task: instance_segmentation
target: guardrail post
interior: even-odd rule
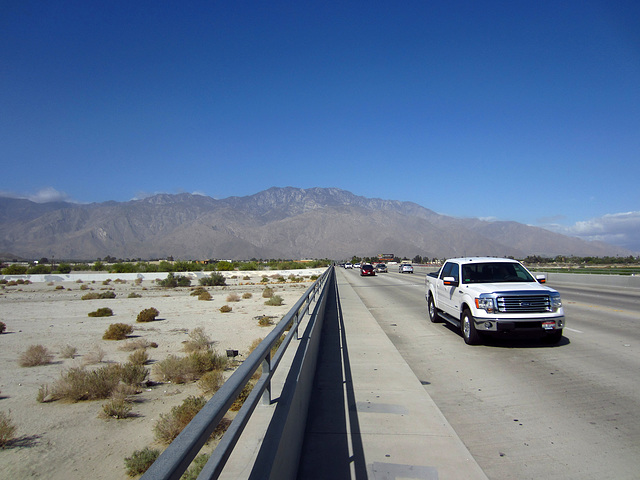
[[[262,374],[266,379],[270,375],[271,367],[271,352],[269,351],[267,355],[262,362]],[[263,393],[262,398],[262,403],[265,405],[271,405],[271,380],[269,380]]]

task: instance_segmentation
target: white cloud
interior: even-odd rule
[[[18,194],[14,192],[10,192],[4,191],[0,192],[0,196],[23,199],[27,199],[37,203],[42,203],[62,201],[70,202],[72,201],[69,195],[64,192],[61,192],[52,187],[46,187],[33,194]]]
[[[623,247],[636,252],[640,252],[640,211],[631,211],[622,213],[608,214],[600,217],[578,222],[571,226],[563,226],[555,224],[547,225],[544,227],[550,230],[567,235],[578,237],[590,241],[599,241]]]

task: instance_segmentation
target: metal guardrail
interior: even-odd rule
[[[147,471],[140,479],[145,480],[178,480],[198,454],[222,419],[258,368],[262,367],[262,374],[207,462],[197,480],[209,480],[218,478],[224,467],[260,399],[267,404],[271,404],[271,380],[286,350],[294,336],[298,339],[298,327],[305,314],[309,312],[310,305],[326,284],[333,269],[329,267],[306,291],[292,308],[251,354],[247,358]],[[284,334],[285,336],[272,358],[271,351]]]

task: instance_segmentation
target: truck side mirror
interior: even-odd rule
[[[444,277],[443,280],[444,285],[449,286],[457,286],[458,284],[454,277]]]
[[[537,281],[542,284],[546,283],[546,275],[537,275],[536,278]]]

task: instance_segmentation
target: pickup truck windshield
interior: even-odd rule
[[[475,283],[491,283],[514,282],[535,282],[535,280],[519,263],[513,263],[497,262],[495,263],[487,263],[467,264],[462,266],[462,283],[466,284]]]

